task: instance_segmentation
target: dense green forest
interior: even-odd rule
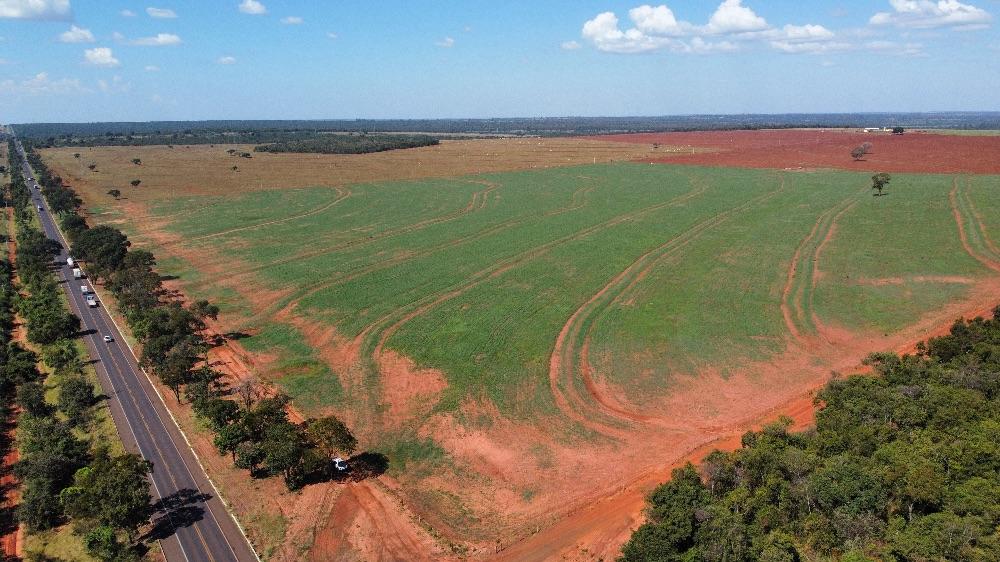
[[[360,135],[326,134],[314,138],[299,140],[291,140],[255,146],[254,152],[293,153],[350,154],[362,154],[435,145],[439,144],[439,140],[433,137],[425,135]]]
[[[949,335],[931,339],[919,346],[917,355],[874,354],[867,359],[876,376],[854,376],[829,383],[817,396],[818,410],[815,429],[800,433],[788,432],[788,419],[743,436],[741,449],[730,453],[715,451],[698,470],[690,464],[674,471],[671,481],[660,486],[649,496],[648,519],[623,548],[622,561],[749,561],[790,562],[810,560],[875,561],[1000,561],[1000,314],[999,306],[991,318],[955,322]]]
[[[351,119],[329,120],[237,120],[65,123],[15,124],[16,133],[41,145],[75,146],[169,144],[223,144],[276,142],[294,137],[302,138],[325,132],[386,133],[426,133],[439,136],[451,134],[500,135],[571,135],[640,132],[810,127],[841,127],[888,126],[977,129],[1000,129],[1000,112],[939,112],[931,113],[759,114],[660,116],[499,118],[475,119]]]

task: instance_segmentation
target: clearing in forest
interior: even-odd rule
[[[1000,252],[993,241],[1000,222],[1000,176],[895,174],[885,196],[872,197],[869,173],[829,171],[810,173],[615,162],[533,170],[275,189],[277,184],[217,193],[208,184],[189,190],[191,173],[162,166],[148,191],[117,203],[61,149],[45,155],[82,192],[95,219],[118,221],[138,244],[150,244],[164,269],[190,298],[209,298],[223,305],[223,328],[245,335],[236,344],[248,353],[256,369],[282,387],[306,415],[331,409],[349,420],[365,446],[387,454],[394,486],[408,508],[449,540],[487,547],[497,537],[519,537],[636,479],[824,382],[832,369],[850,369],[868,352],[897,346],[959,315],[999,287]],[[99,148],[98,170],[123,167]],[[158,166],[154,155],[137,149],[145,166]]]

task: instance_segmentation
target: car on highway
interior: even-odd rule
[[[108,335],[103,336],[104,343],[110,343],[114,341],[112,336]]]
[[[43,209],[41,205],[37,205],[37,209],[40,213]]]

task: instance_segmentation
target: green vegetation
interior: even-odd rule
[[[49,267],[59,249],[35,229],[28,189],[20,175],[16,175],[4,199],[14,205],[18,240],[18,274],[24,285],[22,294],[14,284],[10,263],[0,261],[0,320],[0,398],[5,419],[9,419],[13,404],[21,407],[15,436],[20,458],[13,470],[22,484],[22,495],[16,510],[17,519],[26,526],[29,552],[50,553],[49,544],[60,545],[59,555],[71,554],[74,559],[137,560],[145,548],[137,542],[137,529],[148,522],[152,510],[146,477],[150,467],[133,454],[112,454],[107,446],[116,439],[105,411],[97,411],[93,369],[85,367],[78,338],[79,320],[68,311],[65,297],[59,290]],[[41,351],[40,355],[10,340],[14,308],[22,315],[28,342]],[[127,467],[123,470],[105,470],[109,466]],[[11,161],[13,169],[20,169],[20,162]],[[92,487],[102,491],[87,494]],[[123,478],[131,468],[131,478]]]
[[[336,135],[330,134],[302,140],[292,140],[254,146],[254,152],[291,153],[352,154],[361,154],[436,145],[440,143],[437,138],[423,135]]]
[[[180,402],[182,389],[198,415],[208,420],[216,434],[216,444],[221,454],[229,453],[238,467],[248,469],[253,476],[282,475],[290,490],[333,475],[329,455],[335,450],[349,456],[357,445],[346,425],[333,415],[296,424],[289,421],[285,406],[288,398],[283,395],[267,396],[264,388],[248,380],[234,390],[243,398],[241,404],[226,398],[220,374],[208,365],[205,319],[216,319],[220,308],[202,299],[185,307],[180,301],[167,298],[160,276],[154,271],[155,257],[146,250],[129,250],[130,242],[120,230],[104,224],[89,228],[72,205],[59,211],[76,260],[87,263],[90,278],[104,281],[142,348],[139,363],[159,377]],[[41,343],[53,343],[79,329],[79,319],[54,313],[56,297],[43,299],[35,295],[27,301],[32,307],[22,306],[22,313],[29,317],[28,334]],[[73,425],[83,424],[94,395],[78,377],[65,380],[58,398],[59,408]],[[52,176],[33,150],[27,150],[29,161],[37,162],[37,174],[48,201],[73,202],[76,195],[56,176]],[[29,246],[28,256],[40,271],[34,276],[46,282],[32,287],[34,294],[49,286],[55,292],[47,267],[59,250],[58,245],[41,241]],[[88,548],[106,555],[124,548],[108,531],[109,523],[103,522],[86,537]],[[48,355],[62,366],[80,363],[64,356],[73,347],[63,346]],[[73,503],[77,514],[90,513]]]
[[[639,260],[626,281],[588,309],[577,327],[580,337],[590,335],[590,364],[640,404],[672,387],[677,373],[697,372],[709,362],[724,372],[784,351],[788,334],[781,315],[782,291],[793,254],[818,223],[821,227],[804,250],[794,285],[802,287],[803,335],[816,334],[812,316],[861,333],[890,333],[968,293],[970,284],[989,272],[964,252],[958,240],[949,203],[950,176],[894,176],[892,194],[879,198],[864,197],[871,184],[869,175],[841,172],[795,173],[618,164],[435,180],[351,186],[348,197],[323,188],[260,192],[235,198],[191,197],[155,207],[155,213],[174,216],[171,228],[193,250],[225,258],[233,266],[217,274],[192,270],[190,263],[176,269],[191,296],[208,297],[239,287],[286,295],[273,302],[228,298],[229,313],[246,317],[244,347],[276,358],[275,378],[303,410],[320,413],[327,405],[365,401],[379,378],[369,376],[366,388],[344,388],[298,329],[271,316],[286,308],[312,323],[336,326],[339,335],[349,340],[367,328],[363,358],[386,335],[385,346],[443,372],[449,384],[437,407],[452,410],[464,397],[485,395],[509,415],[531,417],[554,410],[547,379],[552,344],[570,315],[606,284]],[[821,253],[821,274],[812,282],[814,254]],[[982,190],[975,195],[992,201],[998,191]]]
[[[716,452],[707,457],[700,474],[691,464],[674,471],[671,481],[658,487],[649,497],[649,521],[637,530],[623,550],[622,561],[781,561],[812,560],[983,561],[1000,559],[1000,450],[1000,306],[990,320],[957,321],[947,336],[934,338],[918,347],[918,355],[873,354],[866,362],[875,368],[876,376],[857,376],[829,383],[819,394],[816,429],[801,433],[788,433],[788,419],[743,436],[741,449],[731,453]]]

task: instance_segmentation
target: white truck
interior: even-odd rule
[[[67,265],[71,267],[73,267],[75,263],[73,258],[71,257],[67,257],[66,262]]]
[[[78,268],[74,268],[72,271],[74,279],[81,279],[83,278],[83,274],[82,269]]]
[[[88,307],[92,308],[96,308],[98,305],[98,303],[96,299],[93,295],[89,295],[86,300]]]
[[[88,295],[90,291],[89,292],[89,287],[86,285],[81,285],[80,288],[82,294],[84,295]]]

